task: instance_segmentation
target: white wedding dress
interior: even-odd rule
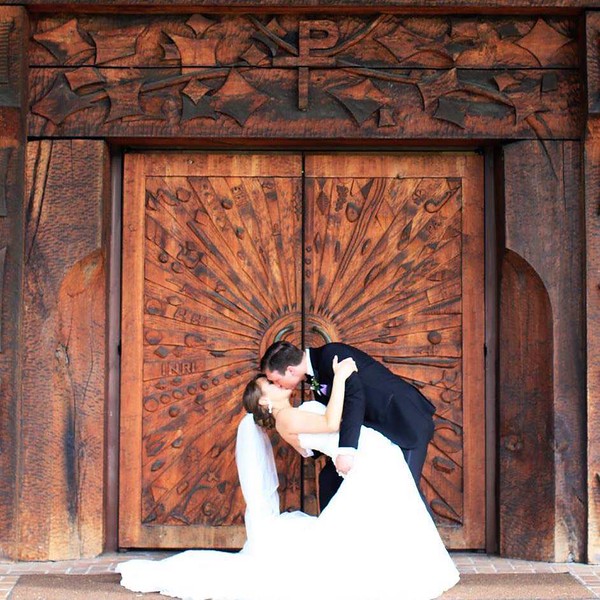
[[[208,550],[189,550],[160,561],[134,560],[120,564],[116,570],[122,574],[121,584],[131,590],[141,592],[159,592],[168,596],[189,600],[430,600],[457,584],[459,576],[421,499],[400,448],[372,429],[363,426],[353,467],[336,494],[318,518],[299,512],[278,514],[277,479],[271,446],[266,435],[253,423],[251,415],[246,415],[238,428],[236,459],[247,509],[245,518],[248,540],[241,552],[233,553]],[[338,434],[300,434],[301,447],[336,456],[338,445]],[[324,413],[325,407],[316,401],[303,403],[300,409]]]

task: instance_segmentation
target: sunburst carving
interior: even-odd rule
[[[381,169],[377,157],[372,162],[336,164],[337,177],[311,176],[311,163],[307,162],[307,246],[305,250],[311,262],[305,273],[306,281],[305,304],[309,307],[308,322],[319,319],[334,326],[339,340],[358,346],[416,385],[438,407],[436,433],[430,448],[424,482],[425,491],[440,522],[458,524],[462,522],[462,355],[461,252],[462,185],[460,179],[439,177],[367,176]],[[313,333],[308,329],[313,344],[323,344],[320,327]]]
[[[419,388],[437,406],[436,425],[422,484],[438,523],[456,532],[465,526],[463,381],[464,182],[460,175],[445,173],[443,165],[387,157],[305,156],[303,183],[301,157],[269,155],[186,155],[145,181],[145,233],[144,296],[142,521],[147,525],[198,525],[217,527],[241,524],[244,506],[238,486],[234,458],[235,429],[242,412],[240,393],[256,370],[258,358],[275,337],[315,346],[338,340],[358,346]],[[283,507],[298,508],[302,486],[298,458],[275,438]]]
[[[270,176],[263,166],[260,176],[251,175],[257,164],[248,158],[241,167],[228,157],[216,157],[203,176],[150,177],[146,179],[144,358],[144,379],[143,444],[146,449],[143,466],[143,521],[149,524],[200,524],[216,526],[241,524],[244,507],[238,485],[234,457],[236,425],[242,412],[241,399],[243,387],[257,370],[257,361],[270,322],[292,327],[286,334],[300,344],[300,218],[294,206],[299,202],[300,180],[291,173],[285,178]],[[283,506],[299,508],[299,466],[295,453],[289,452],[279,459],[281,472],[288,474],[282,481]]]

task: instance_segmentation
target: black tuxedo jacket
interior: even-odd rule
[[[365,353],[351,346],[340,343],[330,343],[318,348],[309,349],[310,358],[318,383],[328,385],[326,396],[315,392],[315,399],[325,404],[329,399],[333,378],[332,362],[335,355],[341,360],[347,357],[353,357],[359,371],[351,375],[346,382],[344,405],[340,430],[339,446],[357,448],[360,428],[363,424],[376,430],[402,448],[410,449],[418,445],[421,440],[430,440],[433,430],[433,417],[435,407],[421,392]]]

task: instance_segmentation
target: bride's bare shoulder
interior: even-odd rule
[[[294,425],[298,422],[299,415],[300,416],[298,408],[291,407],[289,408],[285,408],[280,411],[279,412],[276,417],[276,428],[279,433],[283,435],[289,432],[294,429]]]
[[[286,442],[295,448],[299,453],[304,455],[302,450],[297,432],[295,431],[296,415],[298,409],[294,408],[285,408],[277,415],[276,424],[276,430],[284,440]]]

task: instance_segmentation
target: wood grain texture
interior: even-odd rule
[[[108,153],[104,142],[74,141],[45,141],[28,143],[27,166],[28,200],[27,215],[23,339],[23,396],[22,407],[19,558],[27,560],[55,560],[97,555],[102,551],[104,539],[104,426],[106,307],[104,234],[108,170]]]
[[[354,344],[418,387],[436,406],[435,431],[423,472],[422,486],[445,544],[452,549],[484,548],[484,504],[485,462],[484,457],[483,270],[483,160],[475,154],[337,155],[307,155],[305,161],[306,180],[305,261],[305,340],[309,347],[331,340]]]
[[[2,128],[0,139],[0,244],[3,260],[0,287],[0,395],[2,399],[0,410],[0,556],[14,558],[16,554],[17,531],[16,527],[17,509],[18,455],[20,392],[19,330],[22,312],[21,306],[23,246],[25,142],[26,136],[24,115],[27,111],[27,48],[28,18],[23,8],[1,6],[0,11],[0,121]]]
[[[300,154],[129,154],[126,165],[124,270],[131,275],[123,300],[123,347],[121,469],[121,545],[136,547],[172,546],[237,547],[243,542],[243,507],[233,463],[234,434],[239,419],[241,390],[253,371],[257,358],[275,338],[301,343],[301,325],[307,345],[332,339],[353,342],[417,385],[439,406],[437,431],[424,481],[446,542],[453,548],[483,547],[484,517],[480,500],[484,488],[483,423],[483,266],[482,161],[478,155],[336,156],[306,155],[306,182],[302,184]],[[275,444],[283,507],[299,507],[300,468],[286,444]],[[305,314],[301,314],[301,218],[305,204],[304,238]],[[313,506],[311,490],[304,506]]]
[[[587,281],[587,420],[587,492],[588,514],[587,553],[588,562],[600,564],[600,539],[598,535],[600,528],[600,388],[599,380],[600,366],[600,316],[599,312],[600,300],[600,226],[598,194],[600,189],[600,124],[596,118],[590,120],[585,145],[585,185],[586,247],[587,263],[586,267]]]
[[[500,337],[499,434],[499,460],[500,482],[499,504],[500,554],[507,557],[526,558],[530,560],[553,560],[555,532],[555,491],[552,362],[553,357],[552,312],[547,292],[539,277],[521,257],[509,251],[504,257],[501,267],[502,275],[500,309],[502,324]],[[524,495],[524,489],[532,492]]]
[[[239,12],[258,11],[271,12],[275,10],[296,10],[303,13],[308,9],[315,12],[342,9],[365,13],[371,12],[374,8],[422,14],[429,14],[450,10],[454,13],[471,13],[475,11],[509,13],[520,12],[529,13],[544,10],[566,12],[570,13],[583,8],[600,8],[599,0],[511,0],[510,5],[504,0],[429,0],[425,8],[421,0],[379,0],[375,6],[365,6],[365,0],[199,0],[178,0],[174,2],[167,0],[129,0],[125,3],[121,0],[85,0],[76,4],[68,0],[5,0],[5,4],[10,5],[19,4],[47,9],[68,10],[82,12],[91,11],[95,12],[106,7],[117,7],[124,12],[162,12],[167,8],[173,12],[188,12],[205,6],[207,10],[220,9]]]
[[[506,249],[516,254],[535,272],[548,296],[552,319],[552,405],[545,408],[553,411],[552,422],[554,441],[554,468],[556,513],[552,560],[582,560],[585,550],[585,505],[583,501],[586,487],[585,460],[585,393],[583,278],[583,214],[581,194],[581,145],[574,142],[522,142],[505,147]],[[500,373],[501,386],[506,390],[500,401],[500,410],[511,410],[511,403],[527,403],[528,382],[523,382],[521,395],[515,392],[515,382],[510,380],[511,367]],[[528,360],[518,354],[518,349],[527,347],[527,327],[523,326],[515,340],[502,340],[501,345],[508,354],[500,359],[502,364],[510,366],[512,360]],[[522,547],[531,557],[535,551],[535,540],[525,521],[522,526]],[[507,494],[516,493],[523,499],[522,489],[511,490],[509,483],[517,474],[506,472],[501,474]],[[532,459],[521,463],[520,474],[524,477],[538,469],[537,463]],[[526,425],[543,434],[546,414],[540,413],[539,419]],[[531,515],[540,509],[533,497],[529,509]],[[512,336],[501,324],[501,337]],[[539,364],[540,356],[532,355],[533,364]],[[525,304],[522,308],[524,317],[529,309]],[[542,302],[538,293],[532,301]],[[530,326],[535,330],[537,326],[534,319]],[[540,390],[547,384],[539,380]],[[541,436],[536,443],[546,444]],[[544,380],[545,374],[540,370],[539,377]],[[525,435],[529,431],[520,431],[516,435]],[[500,452],[505,452],[501,443]],[[501,419],[500,428],[505,426]]]
[[[453,68],[578,68],[578,20],[574,18],[545,16],[467,17],[445,15],[434,17],[376,14],[366,16],[338,14],[320,15],[279,14],[265,15],[198,14],[190,15],[96,15],[92,16],[39,14],[33,17],[29,58],[31,66],[162,67],[179,67],[183,70],[198,67],[259,66],[263,68],[278,67]],[[92,84],[75,71],[71,77],[80,85]]]
[[[585,67],[587,75],[587,109],[590,116],[597,116],[600,111],[600,12],[586,12],[585,20],[586,30],[586,62]]]
[[[123,547],[240,547],[244,540],[243,514],[245,509],[235,466],[235,434],[242,411],[241,397],[246,384],[258,370],[258,358],[277,334],[300,345],[301,161],[299,155],[183,154],[129,155],[126,162],[124,228],[124,265],[131,278],[123,294],[123,327],[120,542]],[[280,480],[279,490],[283,509],[300,509],[300,463],[297,453],[273,436]]]
[[[88,66],[75,68],[32,68],[30,72],[31,109],[29,135],[41,136],[163,137],[217,139],[229,138],[356,139],[453,139],[548,138],[577,139],[581,130],[581,81],[577,71],[568,69],[483,70],[479,69],[371,69],[352,67],[329,69],[311,68],[298,96],[300,68],[221,67],[203,68],[123,69]]]

